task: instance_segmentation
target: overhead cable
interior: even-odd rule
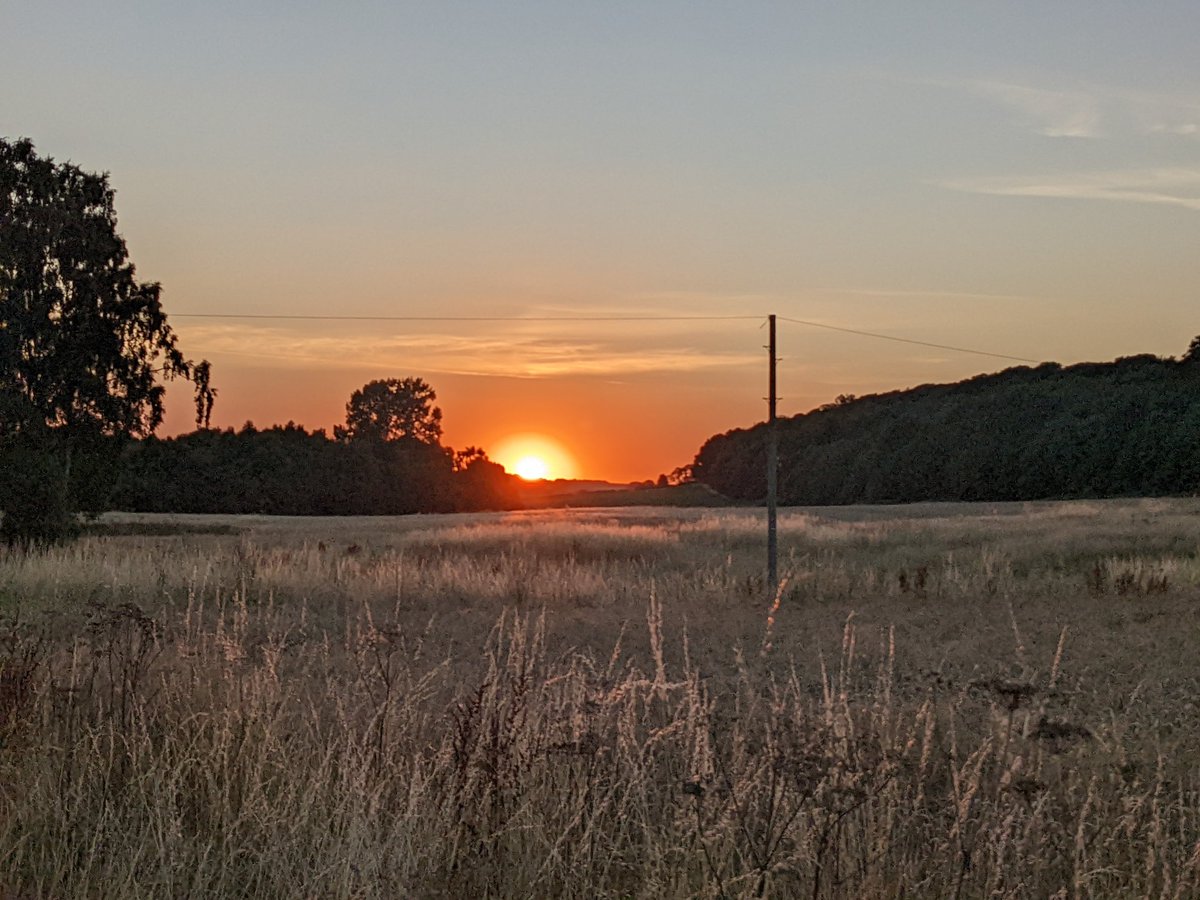
[[[980,350],[917,340],[837,326],[811,321],[801,320],[784,316],[778,316],[779,320],[795,324],[837,331],[845,333],[902,343],[944,350],[985,356],[1027,363],[1037,364],[1041,361],[1023,357]]]

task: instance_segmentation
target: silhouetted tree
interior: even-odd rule
[[[88,173],[73,165],[38,156],[30,140],[0,141],[0,511],[4,512],[0,533],[10,544],[44,544],[69,535],[77,509],[101,506],[102,496],[77,490],[83,455],[111,452],[114,437],[150,435],[162,420],[164,391],[159,378],[196,379],[198,418],[207,420],[213,398],[207,362],[196,365],[183,358],[160,302],[160,284],[137,281],[123,238],[117,233],[113,191],[105,174]]]
[[[346,427],[335,427],[335,436],[340,440],[378,442],[395,441],[407,438],[425,444],[438,445],[442,434],[440,409],[432,405],[437,396],[433,388],[421,378],[373,380],[353,393],[346,407]]]
[[[1196,336],[1190,343],[1189,346],[1182,359],[1183,362],[1194,364],[1200,364],[1200,336]]]
[[[212,410],[217,390],[211,387],[211,363],[205,359],[193,367],[192,377],[195,387],[196,425],[198,429],[206,429],[210,427]]]
[[[490,461],[485,451],[472,445],[463,450],[455,452],[453,460],[453,467],[455,472],[462,472],[467,470],[474,464],[478,462],[486,462]]]
[[[474,446],[454,454],[454,474],[456,490],[456,508],[463,511],[486,509],[507,509],[518,508],[522,505],[521,492],[521,479],[506,472],[502,466],[490,460],[485,451]]]
[[[693,473],[691,465],[685,465],[674,468],[667,476],[667,481],[669,485],[682,485],[693,481]]]

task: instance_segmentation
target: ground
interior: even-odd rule
[[[1,557],[0,782],[5,812],[0,843],[11,890],[22,896],[456,896],[1196,896],[1199,892],[1200,665],[1193,648],[1200,631],[1200,501],[1132,500],[1026,504],[940,504],[783,510],[780,527],[782,589],[774,596],[765,584],[763,511],[635,508],[366,519],[107,515],[81,542],[41,555]]]

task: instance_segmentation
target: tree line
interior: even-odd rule
[[[422,379],[393,379],[368,383],[349,403],[348,424],[330,436],[322,429],[309,431],[294,423],[257,430],[251,422],[239,429],[205,429],[166,439],[151,437],[124,445],[115,472],[115,486],[108,503],[114,510],[156,512],[297,515],[393,515],[426,512],[451,512],[515,508],[521,505],[519,481],[475,447],[456,452],[440,444],[440,417],[417,413],[409,427],[389,428],[381,424],[391,413],[372,415],[357,400],[365,391],[385,394],[389,385],[409,384],[430,402],[436,395]],[[405,401],[414,396],[403,389],[398,396]]]
[[[1200,492],[1200,336],[1179,360],[1142,354],[1106,363],[1018,367],[952,384],[927,386],[862,397],[844,396],[823,408],[778,421],[779,502],[792,505],[824,505],[929,501],[993,501],[1089,497],[1191,495]],[[734,500],[761,503],[766,491],[766,425],[712,436],[701,448],[692,466],[692,477]]]

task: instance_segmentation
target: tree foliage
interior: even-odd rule
[[[115,499],[120,508],[132,511],[301,515],[363,515],[508,509],[521,506],[520,480],[489,459],[484,451],[473,446],[457,452],[440,444],[441,411],[433,406],[434,389],[418,377],[371,382],[353,394],[347,406],[347,426],[335,429],[336,441],[321,430],[310,432],[293,423],[261,430],[248,423],[239,431],[202,430],[162,442],[152,437],[130,447]]]
[[[1190,343],[1188,348],[1183,357],[1183,362],[1193,364],[1200,364],[1200,336],[1196,336]]]
[[[290,423],[260,430],[248,424],[239,430],[205,430],[164,440],[152,437],[129,444],[113,504],[118,509],[148,512],[303,515],[388,515],[518,508],[521,504],[521,482],[472,447],[457,454],[438,445],[409,441],[374,442],[333,440],[320,430],[310,431]]]
[[[1020,367],[954,384],[932,385],[840,402],[779,422],[779,498],[781,503],[803,505],[906,502],[936,500],[998,501],[1051,498],[1194,494],[1200,492],[1200,370],[1194,360],[1200,341],[1193,341],[1189,355],[1178,361],[1148,355],[1063,367],[1049,362],[1035,368]],[[757,503],[765,496],[766,429],[761,425],[712,437],[701,448],[693,465],[694,477],[730,498]]]
[[[442,411],[433,405],[436,395],[434,389],[421,378],[408,377],[372,381],[353,393],[346,407],[346,426],[334,429],[339,440],[373,442],[378,443],[408,439],[424,444],[433,445],[439,443],[442,433]]]
[[[138,281],[123,238],[118,234],[113,192],[106,174],[89,173],[72,164],[38,156],[30,140],[0,141],[0,449],[7,472],[0,501],[3,536],[11,543],[43,543],[66,534],[83,500],[72,471],[82,451],[111,445],[100,438],[151,434],[164,417],[162,379],[193,378],[199,368],[198,417],[206,421],[213,397],[207,363],[196,366],[183,357],[162,306],[160,284]]]

